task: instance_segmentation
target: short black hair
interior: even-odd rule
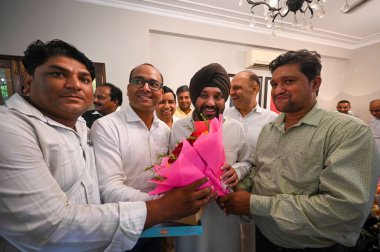
[[[300,71],[307,77],[309,81],[313,80],[315,77],[320,76],[322,66],[321,63],[321,56],[315,51],[309,51],[305,49],[303,49],[296,51],[289,51],[279,56],[275,59],[269,64],[269,70],[273,73],[278,67],[289,64],[300,64]]]
[[[346,100],[341,100],[336,104],[344,103],[348,103],[350,106],[350,101]]]
[[[166,86],[163,86],[162,88],[164,92],[164,94],[167,93],[172,93],[174,97],[175,102],[176,100],[176,95],[172,89]]]
[[[80,62],[85,65],[90,74],[92,79],[95,79],[95,68],[93,62],[85,56],[85,54],[81,52],[72,45],[59,39],[55,39],[44,43],[41,40],[37,40],[31,43],[24,52],[24,56],[22,62],[26,70],[29,75],[34,76],[35,70],[37,67],[43,64],[50,58],[54,56],[63,56],[71,58],[76,60]]]
[[[178,87],[176,91],[176,95],[178,96],[178,94],[185,92],[189,92],[189,87],[187,85],[183,85],[179,87]]]
[[[105,86],[110,87],[110,95],[111,101],[115,101],[116,100],[118,101],[118,105],[121,106],[123,101],[123,97],[121,89],[115,86],[114,84],[110,83],[105,83],[100,86]]]
[[[129,77],[129,83],[131,82],[133,73],[135,70],[137,68],[144,65],[150,66],[157,70],[159,73],[161,77],[162,81],[161,85],[162,84],[163,85],[164,84],[164,80],[162,75],[160,71],[153,65],[149,63],[144,63],[142,64],[137,66],[131,70]]]

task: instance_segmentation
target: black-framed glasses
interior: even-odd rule
[[[137,77],[133,77],[130,82],[131,85],[137,87],[141,87],[147,83],[150,89],[153,90],[160,90],[163,84],[155,80],[147,80],[143,78]]]

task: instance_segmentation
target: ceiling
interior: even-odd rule
[[[380,8],[380,0],[368,0],[347,14],[339,12],[344,0],[328,0],[325,4],[325,10],[326,14],[324,18],[320,19],[315,15],[312,22],[314,28],[309,31],[291,25],[293,18],[292,13],[283,19],[283,28],[280,30],[276,29],[276,36],[292,37],[303,40],[324,44],[333,45],[344,48],[352,49],[380,42],[380,15],[377,15]],[[225,26],[271,34],[273,28],[266,28],[266,22],[263,17],[263,9],[261,6],[255,7],[255,17],[256,25],[252,28],[248,26],[252,18],[250,10],[250,5],[244,0],[242,6],[239,6],[239,0],[78,0],[102,5],[111,6],[160,15],[188,19]],[[348,4],[352,5],[363,0],[348,0]],[[301,21],[301,15],[297,20]]]

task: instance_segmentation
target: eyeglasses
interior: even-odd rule
[[[148,83],[149,88],[152,90],[160,90],[163,84],[155,80],[147,80],[143,78],[135,77],[131,79],[130,83],[131,85],[136,87],[140,87],[140,88],[146,84],[144,83]]]

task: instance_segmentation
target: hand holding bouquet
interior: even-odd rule
[[[221,114],[218,118],[214,118],[210,121],[201,121],[195,122],[195,131],[186,139],[181,142],[177,146],[169,156],[163,158],[161,164],[157,164],[153,166],[153,170],[156,176],[151,181],[158,186],[148,194],[160,194],[177,187],[181,187],[189,184],[200,178],[208,177],[209,181],[202,187],[212,186],[215,192],[219,196],[223,196],[229,192],[228,188],[221,183],[220,178],[223,172],[220,168],[224,165],[226,158],[222,138],[222,127],[223,119]]]

